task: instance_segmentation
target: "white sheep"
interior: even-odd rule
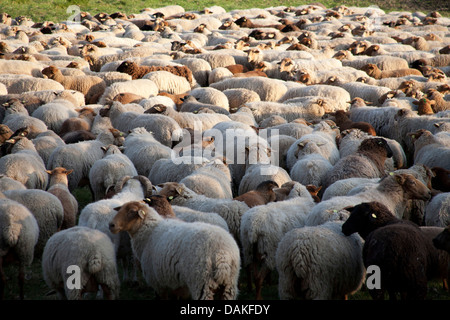
[[[0,173],[1,173],[22,183],[28,188],[45,190],[48,183],[48,176],[45,170],[45,165],[42,159],[37,152],[32,141],[26,137],[20,136],[15,137],[4,142],[12,146],[10,154],[7,154],[0,158]]]
[[[358,235],[347,237],[341,232],[343,221],[332,221],[319,226],[297,228],[288,232],[280,241],[276,254],[276,263],[279,276],[278,289],[280,300],[300,298],[308,300],[320,300],[343,299],[359,290],[365,279],[365,269],[362,258],[363,239]]]
[[[115,144],[101,147],[104,152],[104,157],[95,161],[89,171],[89,182],[94,194],[94,201],[97,201],[106,197],[109,191],[114,189],[116,184],[126,176],[137,176],[138,173],[132,161],[124,154],[121,151]]]
[[[77,143],[64,145],[58,147],[54,149],[49,158],[47,165],[47,169],[51,170],[57,167],[62,167],[75,170],[69,177],[69,190],[73,191],[79,185],[83,178],[88,179],[89,177],[89,171],[95,161],[103,158],[104,153],[101,147],[111,144],[121,145],[124,139],[122,134],[116,130],[111,129],[111,131],[100,133],[95,140],[83,141]]]
[[[231,199],[233,198],[232,189],[232,182],[230,170],[220,159],[214,159],[205,165],[200,167],[179,181],[181,183],[193,191],[198,194],[202,194],[210,198],[220,198]]]
[[[283,81],[277,79],[273,79],[264,77],[258,77],[242,78],[236,77],[238,78],[233,78],[225,79],[221,81],[210,84],[210,87],[223,91],[229,89],[244,88],[256,92],[259,96],[261,101],[277,101],[287,92],[287,88]]]
[[[108,86],[100,98],[98,103],[103,105],[113,100],[115,96],[121,93],[128,92],[136,94],[146,98],[157,95],[159,91],[158,87],[154,81],[147,79],[136,79],[132,80],[119,82],[115,82]]]
[[[9,190],[2,192],[6,197],[19,203],[27,207],[36,219],[39,229],[39,234],[38,241],[35,247],[35,257],[39,257],[42,255],[42,251],[46,243],[50,237],[61,229],[64,217],[64,209],[59,199],[54,195],[46,191],[37,189],[28,189],[24,190]]]
[[[163,144],[170,147],[181,139],[182,131],[178,123],[173,119],[164,115],[154,114],[144,114],[134,111],[128,111],[120,102],[114,101],[110,107],[103,107],[100,113],[106,113],[101,115],[109,117],[114,128],[123,132],[128,132],[132,129],[142,127],[151,132],[156,139]]]
[[[239,232],[242,215],[250,208],[246,204],[240,201],[229,199],[215,199],[206,197],[206,196],[197,194],[182,184],[175,182],[167,182],[162,184],[158,194],[166,197],[167,198],[172,197],[171,204],[174,205],[182,206],[205,212],[215,212],[226,220],[230,232],[239,244]]]
[[[349,106],[348,102],[351,100],[350,95],[345,89],[339,87],[321,84],[316,85],[295,87],[289,89],[277,100],[280,102],[284,102],[287,100],[298,97],[309,96],[313,96],[327,98],[331,99],[335,103],[329,106],[331,112],[338,110],[347,110]]]
[[[227,223],[221,216],[214,212],[204,212],[196,210],[181,206],[177,206],[173,205],[172,208],[177,218],[187,222],[196,222],[194,221],[208,223],[221,227],[229,233],[229,229]]]
[[[291,181],[291,177],[287,171],[274,163],[257,163],[255,164],[250,164],[247,168],[244,175],[241,180],[239,186],[238,191],[238,195],[241,195],[249,191],[256,189],[259,184],[265,181],[269,180],[273,181],[280,186],[287,182]]]
[[[446,192],[447,193],[441,193],[434,196],[426,206],[425,210],[425,214],[424,221],[426,226],[433,226],[444,227],[444,228],[450,224],[449,213],[450,213],[449,209],[450,205],[450,193]]]
[[[304,226],[306,217],[309,212],[315,205],[314,201],[306,187],[299,183],[295,183],[290,192],[287,200],[267,203],[266,205],[256,206],[246,211],[241,218],[240,233],[240,237],[242,246],[243,262],[243,266],[253,273],[252,278],[255,283],[256,289],[256,299],[261,298],[261,291],[263,282],[268,273],[276,268],[276,261],[275,256],[277,247],[279,242],[285,233],[294,228],[299,228]]]
[[[45,246],[42,258],[42,266],[43,276],[47,286],[56,291],[58,295],[59,299],[70,300],[82,300],[85,293],[96,293],[101,290],[105,299],[111,300],[119,298],[120,285],[116,263],[116,259],[112,242],[103,232],[86,227],[76,226],[71,228],[61,231],[51,237]],[[75,271],[79,278],[79,287],[68,285],[73,285],[71,277]]]
[[[235,241],[228,232],[217,226],[198,222],[188,223],[175,219],[165,219],[154,210],[141,202],[132,201],[121,206],[109,225],[110,231],[114,233],[126,231],[130,234],[133,251],[140,263],[144,277],[148,285],[155,289],[156,293],[163,298],[168,298],[172,291],[181,287],[187,289],[184,295],[196,300],[212,300],[217,293],[221,299],[232,300],[237,298],[240,266],[240,256],[239,249]]]
[[[162,144],[154,138],[152,133],[147,131],[145,128],[138,128],[132,129],[125,139],[124,144],[123,142],[124,153],[133,163],[139,175],[142,175],[148,177],[155,162],[160,159],[166,159],[170,158],[172,153],[170,148]]]
[[[180,94],[185,93],[191,90],[191,85],[185,77],[176,75],[170,72],[166,71],[154,71],[146,74],[141,78],[150,80],[154,82],[158,88],[159,92],[166,92],[172,94]]]
[[[289,172],[291,179],[300,183],[306,185],[322,186],[325,178],[328,173],[333,167],[329,160],[324,158],[321,154],[315,153],[305,155],[296,161]]]
[[[2,231],[0,234],[0,240],[2,244],[2,249],[1,254],[2,264],[0,264],[0,272],[2,276],[0,280],[1,285],[0,296],[3,300],[5,296],[6,279],[3,267],[7,264],[2,260],[9,252],[14,253],[15,260],[18,261],[19,289],[20,300],[24,300],[24,291],[25,275],[33,262],[34,256],[34,248],[37,243],[39,234],[39,228],[36,219],[26,207],[15,201],[2,197],[0,200],[0,226]]]
[[[129,268],[133,268],[133,279],[137,278],[137,269],[132,258],[132,254],[130,244],[130,238],[126,232],[114,235],[109,231],[108,226],[109,222],[115,214],[113,208],[120,206],[129,201],[140,201],[152,194],[152,184],[146,177],[140,176],[125,176],[120,182],[116,184],[115,193],[110,199],[105,199],[90,203],[81,210],[78,221],[78,226],[83,226],[102,231],[109,236],[114,245],[114,249],[118,260],[122,265],[124,269],[123,280],[128,280],[129,276]]]

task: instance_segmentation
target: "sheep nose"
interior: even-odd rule
[[[112,222],[110,222],[109,225],[109,229],[111,230],[115,228],[115,224]]]

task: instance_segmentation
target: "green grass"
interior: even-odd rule
[[[46,0],[0,0],[0,12],[8,12],[12,17],[23,16],[27,16],[36,22],[49,21],[59,22],[68,19],[72,12],[67,13],[67,8],[71,5],[78,5],[81,11],[87,11],[94,15],[100,12],[104,12],[109,14],[120,11],[126,14],[138,13],[142,8],[159,8],[168,5],[177,4],[182,6],[187,11],[200,10],[215,5],[221,6],[228,11],[235,9],[258,8],[263,8],[281,6],[297,6],[314,2],[315,1],[273,0],[238,0],[230,1],[208,0],[182,0],[177,2],[164,0],[161,1],[151,0]],[[364,6],[377,5],[381,8],[387,11],[396,11],[400,10],[409,11],[425,11],[423,12],[437,11],[446,16],[450,15],[450,5],[448,0],[427,0],[423,1],[415,0],[395,0],[391,1],[383,0],[361,1],[349,0],[336,1],[332,0],[321,1],[328,9],[338,5],[357,6]]]

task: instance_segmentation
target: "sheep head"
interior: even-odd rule
[[[395,173],[389,174],[394,177],[395,181],[402,187],[404,194],[405,199],[414,199],[427,201],[431,199],[431,192],[429,188],[422,182],[410,174],[402,173],[403,174]]]
[[[374,156],[374,152],[378,154],[382,154],[384,156],[388,158],[392,158],[393,154],[392,150],[386,140],[382,138],[368,138],[364,140],[363,140],[358,148],[358,152],[363,152],[363,153],[367,152],[370,155]]]
[[[360,69],[365,72],[370,76],[375,78],[376,73],[380,71],[380,69],[374,64],[370,64],[370,63],[365,65]]]
[[[427,137],[432,135],[433,134],[429,131],[425,129],[420,129],[413,132],[409,132],[407,135],[411,138],[413,143],[415,143],[421,136],[425,136]]]
[[[157,213],[165,218],[175,218],[176,216],[170,203],[167,199],[167,198],[160,195],[152,195],[148,197],[147,197],[143,200],[146,204],[154,209]]]
[[[381,203],[373,201],[375,202],[362,203],[352,207],[346,207],[345,210],[349,211],[350,215],[346,221],[342,226],[342,231],[344,235],[348,236],[356,232],[364,239],[374,230],[385,225],[390,222],[397,220],[397,219],[389,210],[386,206]]]
[[[165,197],[169,202],[179,197],[184,195],[184,186],[185,185],[174,182],[167,182],[165,183],[157,185],[162,189],[157,193],[160,195]]]
[[[144,203],[140,201],[130,201],[119,207],[114,208],[117,212],[115,216],[112,219],[109,224],[109,229],[114,235],[122,231],[126,231],[132,236],[136,233],[143,224],[146,219],[153,219],[148,217],[150,213],[149,207]]]

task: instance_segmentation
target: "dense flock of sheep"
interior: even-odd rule
[[[191,12],[177,5],[144,10],[132,15],[80,12],[78,21],[40,22],[0,14],[0,298],[26,298],[28,273],[33,260],[41,263],[44,282],[61,299],[84,299],[89,292],[102,299],[120,299],[120,286],[141,279],[159,298],[238,299],[240,290],[250,290],[252,298],[263,299],[262,289],[270,276],[278,286],[279,299],[342,299],[362,289],[368,266],[378,266],[381,271],[381,287],[368,288],[372,298],[426,299],[428,281],[439,278],[448,291],[450,203],[450,19],[437,13],[385,12],[378,8],[337,7],[331,8],[315,5],[225,11],[219,5]],[[18,261],[19,292],[9,292],[4,271],[7,262]],[[74,194],[75,189],[87,186],[93,200],[81,208]],[[74,271],[80,280],[72,283]]]

